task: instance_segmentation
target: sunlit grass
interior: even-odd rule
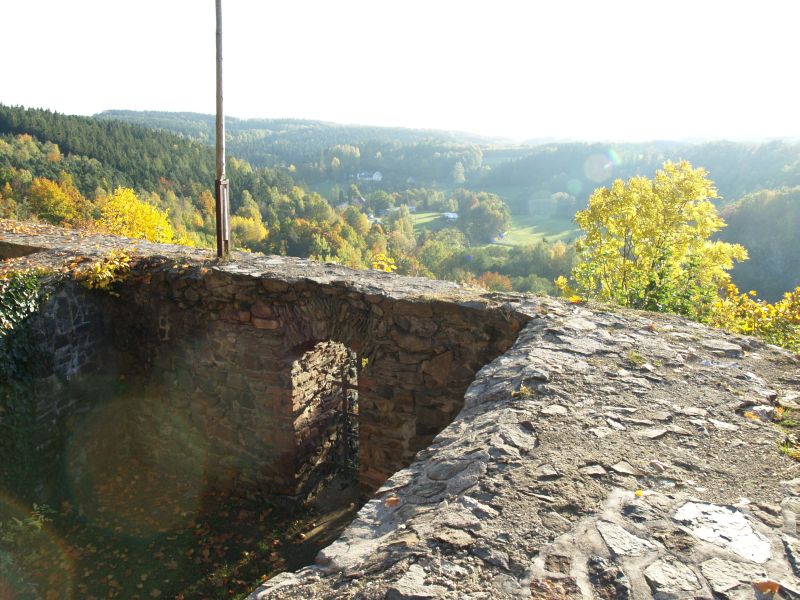
[[[436,212],[418,212],[410,215],[414,226],[414,233],[417,237],[425,230],[436,230],[441,229],[452,223],[449,220],[442,216],[442,213]]]
[[[503,238],[492,243],[502,245],[511,246],[531,244],[543,239],[550,242],[558,240],[566,242],[572,241],[578,235],[578,230],[572,220],[546,216],[513,215],[511,226]],[[411,215],[414,225],[415,236],[425,230],[436,230],[454,224],[443,217],[437,212],[422,212]]]
[[[565,242],[570,241],[576,237],[578,231],[574,223],[567,219],[546,216],[512,215],[512,224],[505,236],[499,243],[507,245],[521,245],[534,243],[543,239],[549,242],[560,240]]]

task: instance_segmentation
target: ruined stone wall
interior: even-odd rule
[[[462,408],[464,393],[479,368],[509,348],[528,316],[499,301],[450,283],[365,272],[293,258],[238,255],[235,261],[216,262],[202,251],[139,242],[137,265],[113,296],[102,296],[101,330],[104,364],[125,387],[117,409],[121,439],[140,457],[157,462],[178,454],[211,482],[266,494],[303,495],[318,481],[333,435],[324,420],[299,418],[320,400],[292,369],[303,353],[321,343],[338,343],[357,354],[359,479],[366,490],[376,489],[390,474],[408,464]],[[108,236],[85,237],[51,228],[39,236],[5,232],[5,243],[44,248],[40,253],[18,259],[21,263],[59,269],[76,255],[84,266],[129,242]],[[59,357],[57,362],[73,372],[88,354],[79,351]],[[326,372],[327,367],[316,370],[315,382]]]
[[[104,298],[71,282],[45,291],[46,298],[32,325],[36,334],[37,349],[42,360],[39,363],[40,377],[54,377],[64,381],[103,370],[107,371],[110,366],[108,362],[110,345],[106,333],[108,329]],[[62,402],[57,401],[50,407],[57,415],[70,408]]]
[[[522,296],[490,296],[451,285],[277,257],[238,256],[235,262],[219,263],[200,251],[141,244],[146,260],[96,319],[66,308],[76,332],[87,320],[101,325],[95,359],[83,360],[95,334],[83,329],[73,344],[52,346],[41,377],[73,382],[91,374],[90,364],[107,359],[103,368],[137,383],[123,403],[134,416],[111,412],[113,426],[139,419],[141,432],[156,422],[158,434],[140,438],[150,451],[193,457],[208,469],[227,468],[271,492],[303,489],[296,475],[306,459],[297,440],[330,434],[323,418],[298,419],[308,405],[336,404],[306,391],[335,372],[336,342],[357,352],[365,366],[359,374],[362,476],[371,483],[394,471],[336,543],[321,551],[314,566],[273,578],[251,595],[252,600],[311,598],[534,598],[800,598],[800,481],[797,477],[795,417],[800,409],[800,358],[755,339],[729,335],[676,317]],[[122,245],[117,238],[86,238],[52,229],[44,239],[1,230],[0,235],[21,245],[50,247],[48,258],[56,265],[65,252],[101,253]],[[408,459],[457,411],[457,416],[412,462]],[[56,301],[43,314],[59,320]],[[95,395],[95,410],[102,409],[103,395]],[[322,349],[302,363],[306,351]]]
[[[773,417],[800,409],[800,357],[757,340],[729,335],[677,317],[591,305],[572,305],[552,299],[536,299],[524,307],[533,316],[511,349],[480,370],[466,394],[464,409],[407,468],[393,474],[364,506],[338,540],[319,552],[314,565],[269,579],[248,600],[294,600],[299,598],[563,600],[598,598],[620,600],[800,598],[800,484],[797,461],[782,453],[788,434]]]
[[[329,436],[312,422],[296,418],[319,398],[302,390],[303,382],[292,376],[292,364],[302,352],[320,342],[336,341],[356,352],[363,367],[358,377],[361,481],[368,488],[378,487],[388,475],[407,463],[461,410],[464,392],[480,366],[506,349],[513,341],[523,319],[435,300],[400,301],[379,293],[361,294],[343,285],[323,285],[310,280],[291,282],[221,268],[185,267],[150,262],[122,288],[125,311],[132,310],[135,319],[116,317],[115,339],[130,339],[121,362],[146,381],[153,400],[181,414],[210,445],[210,464],[255,485],[266,485],[282,494],[300,495],[312,482],[310,465],[319,462],[318,449]],[[310,443],[305,427],[319,435]]]
[[[46,285],[43,291],[43,300],[38,312],[31,316],[18,330],[7,334],[27,336],[21,343],[25,347],[24,358],[18,354],[2,357],[4,361],[25,360],[24,375],[17,380],[5,382],[2,391],[3,410],[0,425],[4,452],[14,452],[16,456],[3,456],[4,467],[0,472],[4,489],[26,489],[30,493],[43,497],[50,495],[61,482],[58,472],[64,459],[63,454],[73,421],[92,409],[92,405],[103,400],[102,394],[95,394],[92,388],[102,387],[107,380],[114,377],[115,368],[110,344],[104,300],[73,283],[54,286]]]

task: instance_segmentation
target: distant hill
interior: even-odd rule
[[[402,189],[410,180],[425,184],[451,184],[456,163],[461,163],[461,168],[467,175],[482,166],[480,148],[500,143],[504,140],[457,132],[338,124],[319,121],[294,119],[241,119],[226,117],[227,148],[231,154],[246,160],[255,167],[292,166],[303,180],[311,184],[328,180],[340,182],[361,172],[381,172],[387,185]],[[215,132],[215,116],[206,114],[113,110],[96,114],[95,119],[119,121],[174,133],[208,144],[213,144]]]
[[[800,285],[800,245],[798,241],[800,234],[800,186],[791,189],[764,190],[747,196],[720,211],[728,226],[720,232],[720,237],[727,241],[735,241],[747,247],[751,259],[737,265],[733,272],[734,280],[743,292],[755,288],[761,297],[774,301],[780,298],[783,293]]]
[[[694,165],[706,168],[719,189],[723,205],[755,191],[800,185],[800,144],[778,141],[754,143],[721,141],[697,143],[682,141],[658,141],[642,143],[606,143],[554,142],[514,145],[505,140],[458,132],[349,125],[297,119],[239,119],[228,117],[226,123],[229,153],[249,161],[254,166],[293,166],[300,180],[310,184],[347,182],[361,173],[382,172],[382,188],[397,191],[410,187],[432,186],[452,188],[462,185],[478,190],[489,189],[508,194],[507,200],[515,214],[528,213],[530,198],[539,199],[561,192],[570,194],[583,203],[595,188],[609,183],[615,178],[625,178],[638,174],[652,176],[665,160],[687,159]],[[114,110],[100,113],[94,118],[119,121],[174,133],[210,145],[213,141],[215,116],[207,114]]]
[[[243,119],[227,116],[225,120],[226,132],[234,138],[248,132],[260,132],[265,137],[274,136],[289,139],[301,139],[312,140],[319,143],[348,144],[391,139],[401,143],[432,142],[445,143],[452,142],[470,144],[491,144],[508,143],[505,139],[468,133],[442,130],[341,124],[307,119]],[[107,110],[93,116],[98,119],[111,119],[168,131],[205,141],[213,140],[215,129],[215,115],[187,112]]]

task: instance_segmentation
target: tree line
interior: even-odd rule
[[[589,144],[528,149],[528,157],[487,147],[467,159],[470,150],[451,141],[433,142],[411,138],[410,146],[391,139],[380,146],[410,156],[411,165],[430,152],[470,167],[451,175],[449,185],[383,185],[324,174],[331,185],[324,195],[313,191],[294,165],[259,167],[233,155],[229,158],[234,242],[244,249],[337,262],[357,268],[378,267],[407,274],[450,279],[493,289],[556,293],[681,314],[730,327],[763,329],[794,311],[793,289],[800,281],[798,250],[794,241],[800,216],[800,186],[757,190],[734,202],[723,202],[706,169],[695,170],[688,161],[664,162],[650,174],[649,169],[670,152],[681,152],[678,144],[655,145],[635,157],[626,155],[641,147],[626,147],[614,152]],[[36,218],[52,223],[209,247],[214,241],[213,157],[210,148],[187,136],[120,123],[0,105],[0,217]],[[709,160],[732,189],[789,184],[797,179],[797,147],[776,141],[741,151],[741,144],[705,144]],[[541,242],[513,247],[492,243],[509,227],[515,210],[513,189],[544,200],[527,206],[547,207],[548,215],[574,216],[583,233],[577,244]],[[323,164],[331,155],[346,172],[359,167],[370,142],[337,144],[320,153]],[[412,213],[416,210],[453,213],[453,218],[437,227],[415,229]],[[594,191],[581,201],[580,176]],[[624,242],[597,243],[604,235],[615,241],[615,230]],[[630,247],[635,234],[650,242]],[[530,189],[507,184],[534,181]],[[461,148],[451,155],[441,152],[442,147]],[[474,181],[494,182],[481,190]],[[744,261],[744,246],[750,250],[750,261]],[[615,175],[632,173],[626,180]]]
[[[401,273],[476,282],[506,289],[550,289],[544,282],[553,269],[547,263],[550,252],[530,252],[543,264],[520,268],[517,250],[504,248],[490,254],[479,249],[510,225],[510,212],[504,201],[495,194],[458,189],[449,192],[420,188],[389,193],[380,189],[366,192],[366,198],[354,183],[332,203],[295,180],[289,168],[255,168],[246,160],[230,157],[228,173],[231,184],[231,224],[235,245],[249,250],[334,261],[357,268],[369,268],[377,255],[391,259]],[[99,131],[95,119],[59,115],[46,111],[3,107],[4,120],[0,121],[0,216],[7,218],[36,218],[62,226],[91,227],[135,237],[148,237],[159,230],[158,240],[202,246],[214,245],[213,157],[210,150],[182,137],[126,124],[103,124]],[[447,231],[415,231],[410,212],[418,206],[430,209],[451,209],[460,216]],[[127,174],[117,152],[106,154],[106,149],[116,144],[128,144],[126,154],[139,156],[133,171]],[[188,162],[200,150],[203,163],[190,169],[170,171],[165,154],[174,162]],[[47,135],[57,139],[74,138],[67,150]],[[531,267],[547,274],[532,283]],[[139,168],[139,163],[160,165],[157,171]],[[84,149],[91,154],[79,154],[77,149]]]

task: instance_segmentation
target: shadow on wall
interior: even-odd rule
[[[120,462],[129,455],[152,465],[173,465],[213,486],[255,496],[309,497],[335,470],[356,470],[363,491],[372,492],[396,471],[408,465],[461,410],[465,392],[478,370],[510,347],[527,317],[487,309],[482,303],[464,304],[426,298],[397,298],[377,290],[361,291],[352,282],[338,281],[325,284],[306,279],[291,282],[222,269],[183,265],[156,257],[139,265],[118,291],[119,297],[69,286],[42,312],[43,330],[66,332],[65,323],[86,329],[83,336],[53,335],[68,345],[57,352],[76,359],[69,386],[99,371],[81,371],[79,357],[94,353],[94,366],[125,383],[126,391],[117,396],[100,392],[85,397],[80,405],[58,408],[59,423],[77,423],[93,432],[88,439],[73,426],[70,459],[79,481],[90,481],[93,468],[86,453],[94,441],[108,437],[107,450],[98,450],[95,461],[114,461],[114,447]],[[38,398],[42,429],[50,427],[56,393]],[[88,327],[80,306],[91,306],[98,326]]]
[[[163,389],[162,401],[185,416],[209,447],[211,463],[253,489],[299,498],[314,490],[347,436],[354,440],[353,425],[335,425],[343,406],[357,399],[359,480],[365,493],[375,490],[393,473],[407,465],[460,412],[465,392],[478,370],[510,347],[527,317],[442,300],[395,298],[388,294],[359,292],[352,283],[341,281],[323,284],[307,279],[291,282],[202,267],[179,268],[168,263],[152,265],[127,281],[115,314],[113,338],[128,343],[118,344],[119,361],[149,385]]]

